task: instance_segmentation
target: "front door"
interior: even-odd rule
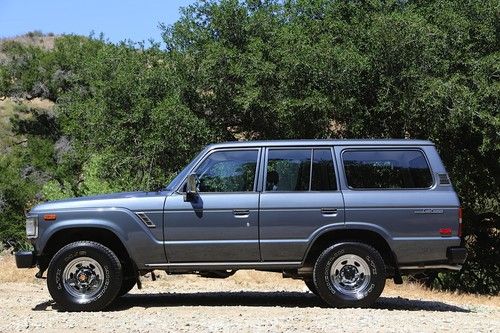
[[[199,180],[197,197],[190,201],[184,201],[183,189],[167,198],[165,206],[165,214],[164,233],[166,254],[169,262],[227,262],[260,261],[258,230],[258,216],[259,194],[256,190],[256,176],[260,149],[222,149],[209,152],[198,165],[193,172],[197,174]]]
[[[344,206],[342,194],[337,186],[336,167],[333,161],[332,147],[324,147],[310,148],[304,147],[290,148],[267,148],[267,158],[264,187],[260,200],[260,231],[261,253],[263,261],[301,261],[311,240],[319,233],[327,228],[343,228],[344,222]]]

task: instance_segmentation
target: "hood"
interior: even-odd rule
[[[172,191],[144,192],[139,191],[137,192],[127,192],[115,193],[91,196],[70,198],[68,199],[58,200],[46,202],[38,205],[31,210],[31,213],[35,213],[55,210],[68,209],[91,208],[108,208],[112,207],[133,208],[138,203],[150,199],[168,196]]]

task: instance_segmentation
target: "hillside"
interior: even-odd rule
[[[24,142],[24,138],[15,136],[12,132],[11,118],[17,115],[22,118],[29,117],[29,114],[21,111],[31,107],[47,109],[52,109],[54,103],[38,98],[31,100],[19,99],[15,99],[2,95],[0,91],[0,153],[6,153],[12,145],[21,144]],[[7,42],[15,42],[26,45],[39,47],[44,50],[50,50],[54,48],[55,39],[58,37],[51,33],[45,34],[38,31],[33,31],[19,36],[0,38],[0,66],[7,58],[2,49],[2,45]]]
[[[25,143],[25,138],[19,135],[15,135],[12,131],[12,126],[11,119],[17,116],[21,119],[27,119],[32,115],[28,112],[25,111],[31,108],[39,108],[47,110],[52,110],[54,103],[50,101],[38,98],[30,100],[20,99],[14,99],[7,97],[0,97],[0,154],[8,153],[13,146]]]
[[[44,34],[40,32],[29,32],[23,35],[17,36],[12,37],[0,38],[0,49],[2,43],[9,41],[13,41],[18,42],[24,45],[28,45],[41,47],[43,49],[48,50],[53,49],[55,40],[58,36],[51,33],[47,34]]]

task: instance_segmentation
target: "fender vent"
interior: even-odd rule
[[[450,179],[449,178],[447,174],[438,174],[439,180],[439,184],[442,185],[451,185]]]
[[[147,215],[143,212],[136,212],[136,214],[141,220],[148,228],[155,228],[156,226]]]

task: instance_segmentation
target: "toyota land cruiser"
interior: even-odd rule
[[[402,274],[432,269],[459,270],[467,255],[461,241],[461,210],[459,201],[433,143],[419,140],[294,140],[219,143],[208,146],[163,189],[155,192],[121,193],[48,202],[34,207],[27,216],[26,233],[35,250],[16,253],[17,267],[22,268],[38,266],[37,277],[42,277],[46,269],[48,290],[55,301],[64,309],[72,311],[93,311],[105,308],[116,298],[130,291],[143,275],[154,270],[163,270],[170,274],[199,274],[205,277],[228,277],[237,270],[246,269],[282,272],[284,277],[302,279],[312,292],[333,307],[364,307],[372,305],[382,292],[387,278],[402,284]]]

